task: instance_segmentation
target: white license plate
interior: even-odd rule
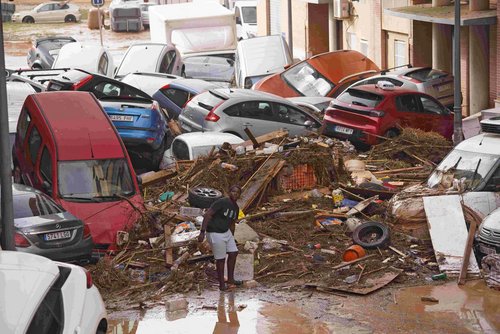
[[[57,232],[44,234],[44,240],[47,241],[57,240],[70,238],[71,236],[71,232],[69,231],[59,231],[61,232]]]
[[[494,248],[480,243],[479,246],[480,251],[484,254],[496,254],[496,249]]]
[[[352,129],[337,125],[337,126],[334,127],[334,130],[337,132],[345,134],[350,135],[353,133],[353,129]]]
[[[132,122],[134,120],[133,116],[115,115],[110,115],[110,119],[113,121],[123,121]]]

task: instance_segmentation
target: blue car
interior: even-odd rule
[[[145,167],[152,169],[157,169],[168,144],[167,142],[170,137],[166,116],[156,101],[149,95],[143,91],[123,82],[98,74],[89,72],[79,69],[72,69],[49,80],[47,91],[75,90],[92,92],[99,101],[117,129],[124,143],[136,169],[138,164],[143,165],[147,162]]]
[[[217,84],[198,79],[193,79],[179,78],[172,81],[161,88],[156,92],[152,96],[154,100],[158,101],[159,105],[167,111],[170,118],[177,119],[183,107],[191,98],[200,93],[211,89],[220,88]]]

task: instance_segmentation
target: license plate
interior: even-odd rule
[[[69,231],[59,231],[61,232],[57,232],[44,234],[44,240],[47,241],[57,240],[70,238],[71,236],[71,232]]]
[[[480,243],[479,246],[480,251],[484,254],[496,254],[496,249],[494,248]]]
[[[337,125],[338,126],[335,126],[334,130],[337,132],[345,134],[350,135],[353,133],[353,129],[352,129]]]
[[[132,122],[134,120],[133,116],[115,115],[110,115],[110,119],[113,121],[123,121]]]

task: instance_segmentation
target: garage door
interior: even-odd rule
[[[281,6],[281,0],[270,0],[270,35],[279,34],[281,35],[281,24],[280,20]]]

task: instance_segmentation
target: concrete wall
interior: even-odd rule
[[[257,3],[257,35],[259,36],[263,36],[268,35],[269,31],[270,31],[269,24],[269,20],[268,16],[269,10],[269,0],[258,0]]]

